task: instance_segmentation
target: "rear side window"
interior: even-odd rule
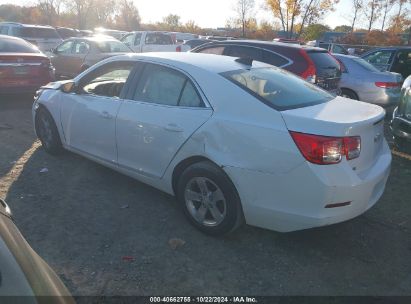
[[[147,33],[145,41],[145,44],[158,45],[167,45],[174,44],[172,39],[169,35],[161,33]]]
[[[279,67],[281,67],[286,65],[290,62],[285,58],[272,52],[267,51],[263,51],[262,63],[263,62]]]
[[[14,35],[18,36],[19,37],[31,38],[46,39],[60,39],[60,37],[55,29],[49,28],[45,28],[25,27],[21,27],[19,28],[15,28],[14,31],[15,29]]]
[[[258,61],[262,61],[262,50],[257,48],[240,46],[229,46],[227,52],[226,50],[225,55],[226,55],[234,57],[247,58],[251,58]]]
[[[335,68],[339,70],[340,69],[338,61],[327,52],[307,52],[308,56],[312,59],[316,68],[319,69]]]
[[[213,54],[218,55],[222,55],[224,53],[225,47],[221,46],[217,47],[212,47],[203,49],[198,52],[200,53]]]
[[[138,83],[136,90],[133,97],[133,100],[166,105],[173,106],[196,107],[204,106],[202,102],[190,80],[183,74],[174,70],[163,66],[152,64],[147,64]]]
[[[8,26],[0,26],[0,34],[7,35],[8,33],[8,28],[9,30]]]
[[[101,53],[107,53],[126,52],[131,52],[131,49],[128,47],[123,43],[122,42],[113,40],[114,41],[96,41],[96,45],[98,49]]]
[[[221,75],[269,106],[280,111],[304,107],[326,102],[334,98],[333,96],[319,88],[288,72],[277,68],[257,68],[249,70],[239,70],[222,73]]]
[[[19,53],[39,53],[40,51],[34,46],[24,41],[13,39],[0,39],[0,53],[3,52],[9,52],[14,53],[12,52]]]

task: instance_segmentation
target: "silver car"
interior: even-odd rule
[[[337,54],[333,54],[340,62],[342,70],[342,75],[340,83],[340,87],[342,92],[342,96],[386,107],[392,106],[398,104],[401,92],[401,86],[403,79],[400,74],[392,72],[382,72],[372,65],[363,59],[353,56]]]
[[[11,216],[10,210],[4,200],[0,199],[0,293],[1,303],[28,303],[39,304],[44,303],[67,304],[74,304],[75,302],[66,287],[57,275],[35,251],[31,248],[15,225]]]
[[[133,52],[128,46],[114,38],[106,36],[97,36],[93,37],[71,38],[66,40],[61,44],[52,50],[51,54],[48,54],[55,69],[55,73],[56,77],[66,76],[67,77],[74,77],[96,63],[106,58],[117,55]]]

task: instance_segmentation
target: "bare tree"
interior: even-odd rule
[[[246,32],[247,24],[253,12],[255,5],[255,1],[253,0],[237,0],[237,2],[234,9],[237,15],[238,20],[241,25],[242,29],[242,36],[244,37],[246,36]]]
[[[46,18],[49,25],[56,25],[56,21],[55,23],[56,18],[54,17],[58,17],[60,13],[61,3],[62,5],[62,0],[39,0],[37,5],[39,8],[44,14]]]
[[[357,20],[358,20],[358,16],[361,11],[363,10],[364,6],[364,0],[352,0],[353,10],[352,20],[351,25],[351,32],[354,32],[354,28]]]
[[[382,9],[381,0],[369,0],[367,4],[368,8],[363,11],[368,19],[368,32],[370,32],[374,23],[379,17]]]
[[[383,17],[381,31],[384,31],[384,29],[386,21],[387,14],[389,13],[393,6],[395,2],[395,0],[383,0],[382,6],[383,12]]]

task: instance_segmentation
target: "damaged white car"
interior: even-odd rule
[[[298,77],[278,68],[248,59],[195,53],[150,53],[113,57],[100,62],[71,81],[53,83],[41,89],[36,96],[33,111],[36,132],[47,152],[55,154],[65,148],[176,196],[191,223],[206,234],[219,235],[233,231],[242,223],[284,232],[332,224],[350,219],[361,214],[374,205],[382,195],[390,171],[391,153],[383,135],[384,110],[380,107],[332,95]]]

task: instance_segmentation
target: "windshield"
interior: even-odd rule
[[[353,61],[359,65],[364,69],[368,71],[374,72],[378,72],[381,70],[379,70],[374,66],[368,62],[363,59],[359,58],[354,58]]]
[[[309,106],[330,101],[333,96],[319,88],[288,72],[277,68],[259,68],[248,70],[239,70],[222,73],[221,75],[234,83],[266,104],[278,110],[285,110]]]
[[[14,53],[40,53],[40,51],[34,46],[24,41],[15,39],[1,39],[0,42],[0,52],[3,53],[7,52]]]
[[[96,44],[100,52],[105,53],[125,52],[131,52],[131,49],[127,47],[124,43],[123,43],[119,41],[112,40],[108,41],[97,41]]]
[[[29,38],[52,39],[60,39],[60,37],[55,29],[49,28],[23,27],[21,28],[16,28],[16,36],[20,37]]]

